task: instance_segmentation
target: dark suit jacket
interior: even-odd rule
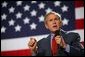
[[[81,50],[82,48],[80,44],[80,38],[79,34],[71,32],[69,33],[62,31],[60,31],[61,33],[62,38],[64,39],[66,43],[70,45],[70,52],[69,53],[65,51],[66,50],[60,47],[59,49],[58,56],[76,56],[81,55]],[[50,35],[46,38],[44,38],[39,41],[38,42],[38,50],[37,55],[40,56],[52,56],[51,47],[51,35]]]

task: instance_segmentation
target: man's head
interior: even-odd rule
[[[55,32],[55,31],[60,29],[62,25],[61,17],[58,13],[54,12],[51,12],[47,14],[46,15],[44,20],[46,28],[50,30],[51,32]]]

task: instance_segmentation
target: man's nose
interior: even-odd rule
[[[56,24],[56,21],[54,19],[53,24]]]

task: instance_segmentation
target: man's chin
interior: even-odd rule
[[[53,32],[55,32],[60,29],[54,29]]]
[[[58,30],[54,30],[52,32],[54,33]]]

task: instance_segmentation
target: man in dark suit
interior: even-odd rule
[[[51,32],[49,36],[46,38],[44,38],[37,42],[36,39],[32,38],[30,40],[28,44],[28,45],[31,50],[33,55],[34,54],[40,56],[77,56],[82,55],[82,51],[81,51],[83,48],[80,43],[80,38],[79,34],[71,32],[69,32],[69,33],[64,31],[61,29],[62,25],[62,22],[61,17],[58,13],[54,12],[52,12],[48,13],[45,17],[44,24],[45,22],[45,27]],[[54,42],[53,40],[54,38]]]

